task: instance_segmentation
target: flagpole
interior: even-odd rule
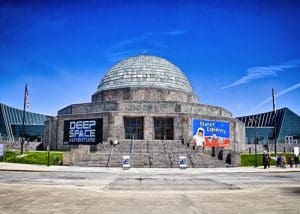
[[[274,127],[274,146],[275,158],[277,155],[277,143],[276,128],[276,108],[275,97],[275,93],[273,87],[272,89],[272,93],[273,107]]]
[[[24,100],[23,111],[22,118],[22,122],[21,137],[21,155],[23,154],[24,138],[24,130],[25,126],[24,128],[25,122],[25,112],[26,104],[27,88],[27,84],[25,85]]]

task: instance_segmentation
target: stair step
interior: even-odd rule
[[[131,167],[149,167],[166,168],[171,167],[175,168],[179,167],[179,156],[187,156],[187,167],[203,168],[220,167],[230,167],[233,165],[226,164],[225,160],[221,161],[216,158],[206,153],[199,154],[197,151],[192,150],[192,146],[188,147],[175,140],[173,141],[134,141],[133,144],[129,141],[123,141],[119,144],[115,146],[111,146],[108,142],[98,146],[98,152],[88,154],[80,160],[76,157],[76,162],[71,164],[83,166],[91,166],[106,167],[108,161],[110,156],[109,167],[121,167],[123,155],[131,155]],[[64,158],[67,162],[72,160],[72,154],[66,154]],[[111,150],[112,152],[110,157]]]

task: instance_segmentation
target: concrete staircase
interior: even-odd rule
[[[169,140],[153,141],[139,140],[132,141],[128,140],[126,141],[120,141],[118,145],[111,145],[107,142],[103,142],[103,144],[98,147],[98,151],[94,153],[90,153],[80,160],[73,163],[75,165],[83,166],[106,167],[122,167],[122,161],[123,155],[130,155],[130,163],[133,168],[179,168],[179,156],[185,156],[187,159],[187,168],[204,168],[227,167],[232,167],[232,165],[225,163],[225,156],[223,161],[219,160],[218,158],[214,157],[207,153],[203,153],[199,154],[199,152],[192,149],[192,146],[188,147],[177,140]]]

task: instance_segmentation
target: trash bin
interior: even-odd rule
[[[122,165],[123,169],[129,169],[130,167],[130,156],[128,155],[124,155],[123,158]]]
[[[182,169],[186,169],[187,166],[186,161],[186,156],[179,156],[179,168]]]

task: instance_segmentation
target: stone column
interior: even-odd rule
[[[43,145],[45,149],[49,144],[51,150],[56,149],[58,148],[57,141],[57,131],[58,121],[56,117],[51,117],[50,119],[49,117],[45,123],[44,132],[44,136]]]
[[[174,140],[180,140],[183,136],[183,126],[182,117],[175,117],[174,120]]]
[[[121,114],[113,113],[109,113],[108,118],[108,138],[120,140],[123,140],[125,136],[124,131],[124,124],[123,117]]]
[[[145,116],[144,119],[144,140],[153,140],[154,136],[154,130],[153,117],[151,116]]]
[[[184,116],[184,117],[181,118],[182,124],[182,138],[183,138],[185,143],[188,143],[189,139],[189,129],[188,122],[189,118]]]

